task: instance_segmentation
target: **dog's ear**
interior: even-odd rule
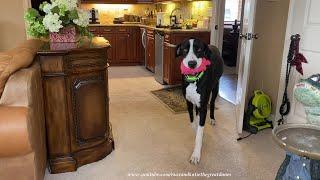
[[[180,57],[182,55],[181,44],[178,44],[176,47],[176,57]]]
[[[209,45],[204,43],[204,56],[205,58],[210,59],[211,55],[212,57],[212,52],[209,47]]]

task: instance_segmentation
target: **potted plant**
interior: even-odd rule
[[[77,39],[78,35],[83,36],[87,36],[91,39],[92,35],[88,30],[89,20],[89,12],[79,8],[77,5],[77,0],[51,0],[51,3],[45,2],[42,3],[39,8],[44,14],[43,17],[36,9],[30,8],[25,14],[24,18],[27,23],[27,33],[31,36],[37,38],[46,38],[49,36],[51,42],[77,42],[78,38]]]

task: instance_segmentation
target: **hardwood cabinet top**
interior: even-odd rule
[[[78,42],[72,43],[53,43],[47,42],[41,47],[40,48],[37,53],[39,55],[45,56],[54,55],[62,55],[67,54],[70,52],[78,51],[82,51],[96,49],[105,49],[111,47],[109,41],[102,37],[93,37],[91,40],[87,38],[80,39]]]

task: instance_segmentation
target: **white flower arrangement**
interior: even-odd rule
[[[34,37],[43,37],[48,36],[49,32],[56,33],[60,31],[62,27],[72,26],[76,27],[82,36],[83,35],[92,36],[90,32],[86,29],[89,23],[89,17],[90,15],[88,11],[78,8],[77,4],[77,0],[51,0],[51,3],[45,2],[40,5],[39,9],[46,14],[42,17],[36,9],[31,8],[27,11],[25,15],[25,19],[29,25],[27,30],[28,34]]]
[[[79,18],[78,19],[74,19],[73,22],[79,26],[83,27],[87,27],[89,24],[89,20],[90,16],[88,12],[84,10],[80,9],[78,9],[78,14]]]
[[[55,13],[53,15],[50,11],[50,13],[45,16],[44,16],[43,20],[43,24],[45,28],[49,30],[51,32],[59,32],[60,28],[64,27],[62,26],[62,22],[59,18],[61,17],[59,15]]]

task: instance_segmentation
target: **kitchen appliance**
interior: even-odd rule
[[[180,8],[176,8],[174,9],[173,9],[170,15],[170,28],[173,29],[182,29],[182,25],[181,22],[183,21],[182,18],[182,17],[180,13],[180,16],[179,21],[177,15],[174,13],[178,11],[181,13],[181,8],[180,10]]]
[[[164,25],[165,23],[165,12],[158,12],[157,15],[157,19],[156,26],[159,28],[166,26]]]
[[[147,33],[145,28],[140,28],[141,34],[141,39],[142,45],[144,49],[144,64],[146,67],[146,53],[147,39]]]
[[[155,72],[154,74],[155,80],[161,84],[164,84],[163,75],[163,56],[164,38],[164,32],[155,30]]]
[[[89,23],[92,24],[100,24],[100,22],[98,22],[98,18],[99,14],[97,9],[93,8],[90,10],[90,14]]]

